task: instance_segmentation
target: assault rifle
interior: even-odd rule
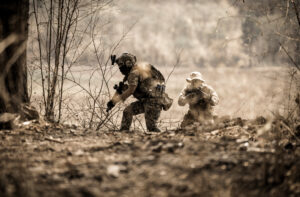
[[[205,93],[200,89],[202,88],[192,88],[194,89],[189,89],[185,90],[185,92],[186,96],[193,95],[199,95],[197,96],[202,97],[207,94]]]
[[[192,98],[196,96],[198,97],[198,103],[202,103],[202,104],[206,102],[207,102],[205,98],[205,96],[209,95],[208,94],[202,91],[201,88],[192,88],[194,89],[189,89],[185,91],[186,97],[191,99]]]
[[[119,82],[119,85],[115,84],[113,88],[115,89],[118,94],[122,94],[124,91],[128,89],[128,85],[123,82]]]
[[[122,94],[122,92],[124,92],[127,88],[128,90],[128,85],[123,82],[127,80],[126,79],[120,82],[118,83],[120,84],[115,84],[113,88],[117,91],[116,92],[115,94]],[[107,107],[106,112],[109,112],[115,105],[111,99],[107,104]],[[111,55],[111,62],[113,66],[115,64],[117,59],[116,56],[117,55]]]
[[[123,82],[119,82],[119,86],[118,84],[115,84],[113,88],[117,91],[116,92],[115,94],[119,94],[119,95],[123,93],[127,88],[128,90],[128,85]],[[115,105],[111,99],[107,104],[107,107],[106,112],[109,112]]]

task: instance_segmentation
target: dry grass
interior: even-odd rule
[[[216,109],[217,114],[221,116],[225,115],[229,115],[233,117],[242,117],[248,119],[261,115],[268,116],[280,110],[284,90],[286,86],[287,72],[285,68],[275,67],[264,67],[244,69],[238,68],[206,68],[184,67],[178,67],[171,75],[167,84],[167,92],[174,100],[173,105],[168,112],[163,111],[160,119],[164,122],[170,122],[173,124],[167,124],[168,127],[178,126],[177,122],[181,120],[184,114],[187,110],[188,106],[182,107],[178,106],[177,101],[179,94],[186,83],[185,79],[188,77],[190,72],[195,71],[200,71],[203,75],[207,83],[213,87],[217,92],[220,98],[220,102]],[[69,105],[75,112],[79,116],[89,116],[81,110],[86,106],[85,100],[88,95],[79,87],[68,81],[66,84],[66,94],[65,105]],[[82,72],[73,72],[75,78],[79,81],[81,85],[88,88],[88,82],[91,72],[85,67],[76,67],[76,70]],[[33,104],[38,105],[40,97],[40,89],[38,85],[34,85],[35,93],[32,98]],[[109,83],[112,92],[113,85],[123,78],[117,71]],[[91,87],[92,91],[99,87],[100,76],[95,75],[91,83]],[[64,110],[64,121],[71,123],[80,123],[69,118],[67,110]],[[157,66],[166,77],[171,71],[171,67],[165,67],[161,68]],[[131,98],[124,103],[126,105],[135,99]],[[104,102],[108,101],[108,97],[106,96],[101,98],[106,100]],[[77,119],[82,121],[82,118]]]
[[[190,1],[186,2],[169,0],[164,2],[156,1],[142,1],[138,0],[122,1],[116,0],[101,12],[99,14],[101,24],[97,30],[96,40],[100,42],[103,49],[101,56],[105,60],[110,54],[107,50],[111,48],[120,38],[124,32],[133,27],[114,53],[119,54],[125,52],[130,52],[134,54],[142,61],[148,61],[160,69],[166,78],[171,71],[178,51],[182,50],[181,64],[172,74],[167,85],[167,91],[174,100],[174,104],[169,111],[162,113],[161,118],[164,122],[171,122],[167,127],[177,126],[188,107],[179,107],[177,103],[178,95],[186,83],[185,78],[193,71],[201,71],[208,83],[216,90],[220,97],[220,102],[215,111],[221,116],[227,115],[249,119],[260,115],[269,116],[273,113],[284,111],[283,98],[287,91],[289,76],[286,68],[273,66],[284,64],[275,58],[271,61],[264,57],[267,40],[260,40],[255,54],[248,54],[248,49],[242,39],[243,31],[242,27],[243,17],[239,15],[238,7],[231,5],[227,0],[209,1]],[[70,123],[80,123],[90,116],[86,100],[89,95],[78,86],[66,80],[63,105],[63,121]],[[101,81],[101,73],[95,72],[89,86],[89,81],[93,71],[98,66],[92,46],[89,46],[76,65],[85,65],[72,68],[73,77],[69,73],[68,78],[73,78],[92,93],[98,92]],[[38,107],[42,106],[39,70],[33,76],[34,81],[32,103]],[[29,65],[33,67],[35,60],[36,43],[34,41],[35,28],[31,21],[31,26],[29,54]],[[114,85],[123,78],[115,67],[111,73],[113,76],[108,83],[112,94]],[[100,99],[104,104],[109,100],[108,96],[104,95]],[[70,111],[77,117],[75,118],[69,115]],[[88,45],[89,39],[86,39],[84,45]],[[133,100],[129,99],[125,104],[126,105]],[[277,57],[282,53],[276,53]],[[196,65],[194,67],[186,65]],[[249,69],[249,65],[254,66]]]

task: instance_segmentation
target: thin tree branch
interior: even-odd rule
[[[300,68],[297,64],[289,54],[283,45],[279,42],[280,45],[289,58],[296,68],[300,71]]]
[[[295,0],[292,0],[292,1],[295,11],[296,14],[299,27],[300,29],[300,19],[299,12],[296,5]]]
[[[35,19],[38,37],[37,39],[38,39],[39,52],[39,56],[40,66],[39,64],[41,75],[42,85],[42,89],[44,105],[44,106],[46,110],[46,100],[45,89],[44,80],[45,80],[43,72],[42,54],[41,43],[41,39],[40,30],[39,26],[37,9],[36,2],[37,1],[33,0],[33,6]]]
[[[172,69],[167,78],[165,84],[167,84],[169,78],[174,71],[176,67],[180,64],[181,59],[181,55],[182,51],[181,49],[178,54],[176,56],[176,60],[175,64],[174,64]]]

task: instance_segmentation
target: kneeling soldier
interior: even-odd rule
[[[215,92],[213,88],[206,84],[200,72],[192,72],[189,78],[186,79],[188,83],[185,88],[181,91],[178,101],[178,105],[183,106],[189,103],[189,112],[185,115],[183,120],[181,124],[181,128],[184,128],[188,126],[193,124],[194,122],[198,122],[203,125],[210,124],[214,124],[213,115],[213,106],[217,105],[219,100],[217,93]]]
[[[115,61],[118,64],[120,71],[124,76],[123,83],[129,83],[121,86],[126,87],[121,90],[117,90],[115,94],[111,100],[107,104],[107,111],[114,107],[117,102],[121,101],[125,101],[131,94],[138,100],[132,103],[124,109],[121,125],[120,131],[129,130],[133,119],[133,115],[137,115],[143,113],[145,114],[145,118],[146,124],[148,131],[155,132],[160,132],[160,131],[156,124],[159,117],[162,109],[167,110],[171,107],[172,101],[165,92],[165,80],[162,74],[153,66],[147,63],[137,63],[136,57],[134,55],[127,53],[123,53],[120,57],[116,59],[116,56],[112,56],[112,65]]]

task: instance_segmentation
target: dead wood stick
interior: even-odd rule
[[[58,143],[62,144],[65,142],[55,139],[54,139],[51,137],[45,137],[44,139],[49,141]]]

